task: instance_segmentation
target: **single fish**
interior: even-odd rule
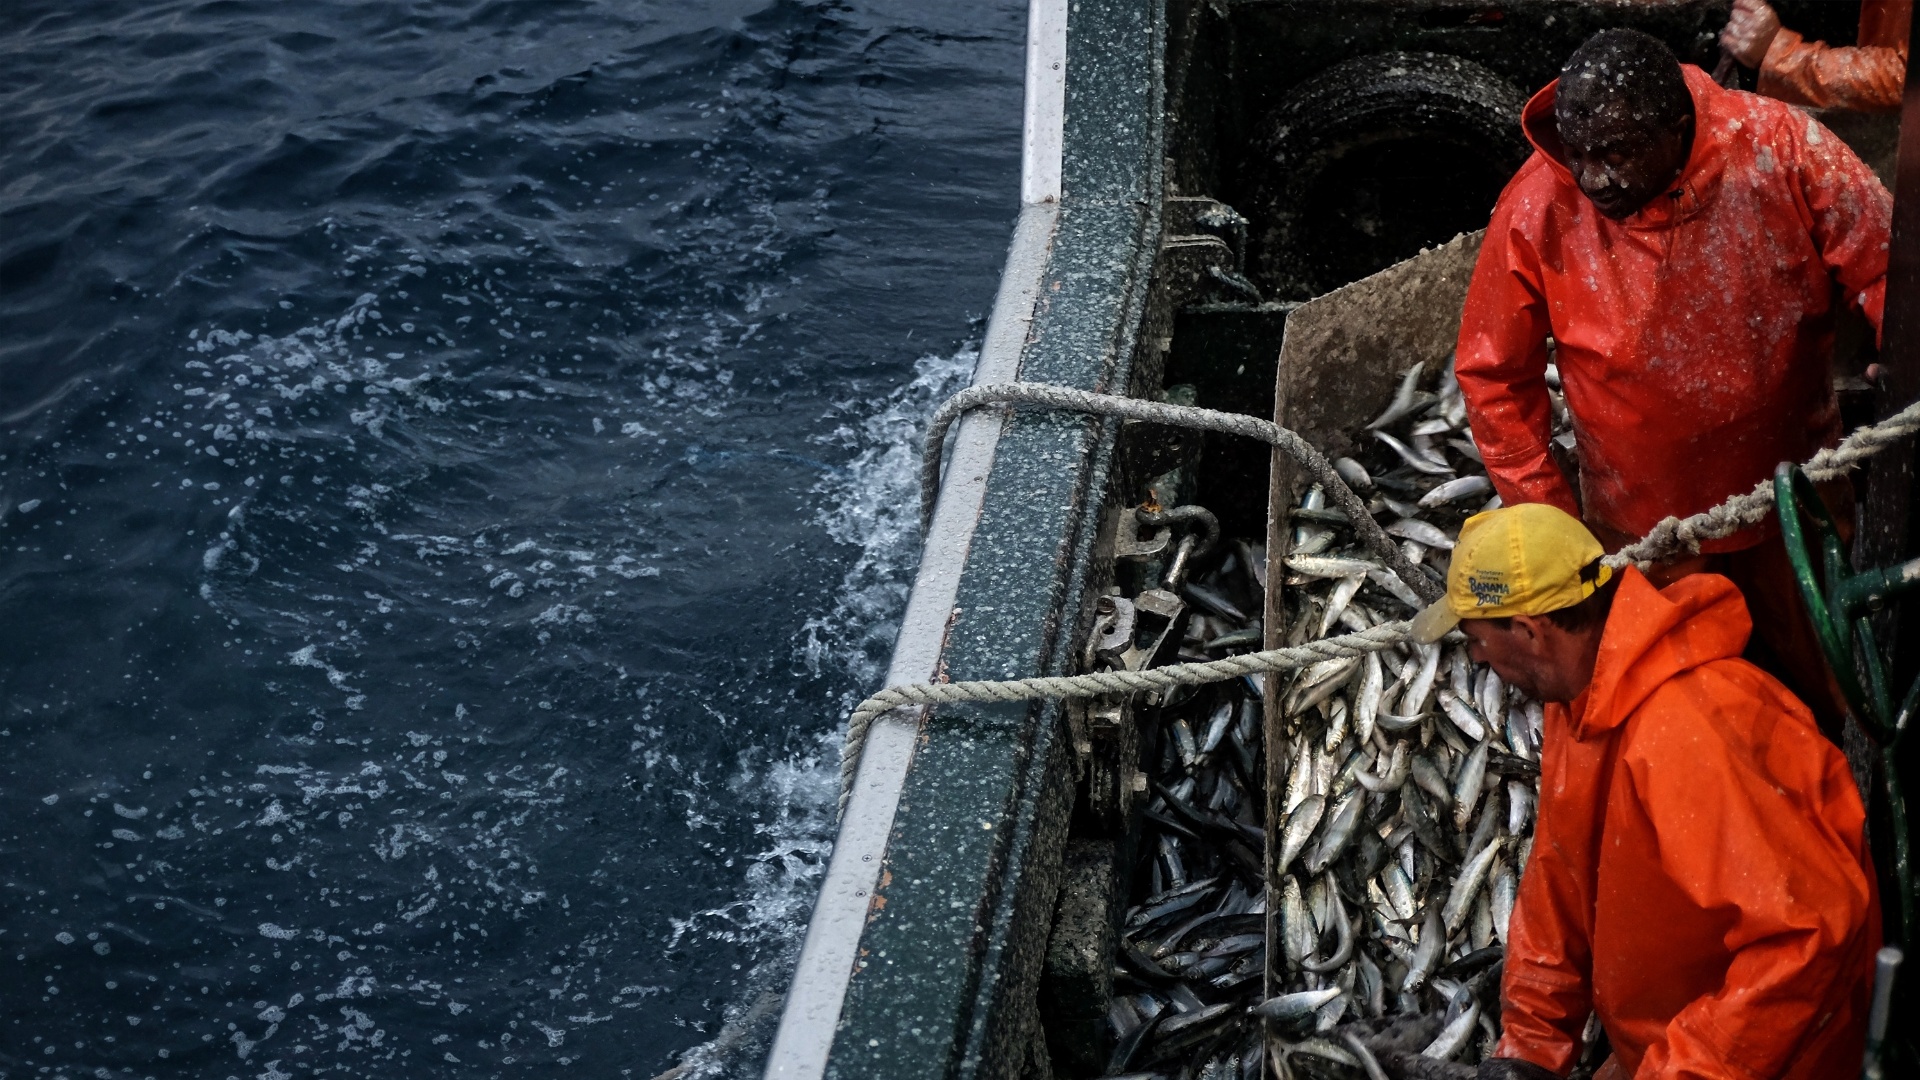
[[[1129,916],[1125,926],[1130,930],[1139,929],[1168,916],[1187,910],[1206,901],[1210,892],[1220,881],[1219,876],[1189,883],[1152,896]]]
[[[1472,1001],[1460,1015],[1453,1019],[1429,1045],[1421,1051],[1420,1056],[1442,1060],[1449,1060],[1459,1053],[1467,1044],[1478,1024],[1480,1009],[1477,1001]]]
[[[1416,716],[1424,713],[1437,677],[1441,651],[1437,644],[1419,646],[1420,664],[1398,703],[1397,710],[1401,715]]]
[[[1181,586],[1181,593],[1203,610],[1243,627],[1250,621],[1250,617],[1244,613],[1222,594],[1203,585],[1192,583],[1187,583]]]
[[[1345,740],[1348,730],[1348,719],[1349,711],[1344,698],[1336,696],[1327,700],[1328,723],[1322,739],[1323,748],[1331,753]]]
[[[1452,800],[1452,792],[1444,773],[1429,753],[1421,753],[1414,756],[1411,767],[1411,778],[1416,786],[1438,800],[1442,808],[1451,808]]]
[[[1491,744],[1483,740],[1470,752],[1458,771],[1452,791],[1454,823],[1457,829],[1464,831],[1473,820],[1473,811],[1478,803],[1486,776]]]
[[[1409,434],[1413,436],[1429,436],[1447,434],[1453,431],[1453,425],[1449,424],[1444,418],[1434,417],[1419,422],[1410,429]]]
[[[1322,661],[1305,670],[1281,709],[1284,715],[1292,716],[1303,712],[1329,697],[1343,686],[1360,665],[1360,658],[1356,656]]]
[[[1193,768],[1200,755],[1200,751],[1194,736],[1191,726],[1185,717],[1178,717],[1173,724],[1173,733],[1177,751],[1183,765],[1189,769]]]
[[[1416,504],[1397,500],[1389,496],[1382,496],[1381,500],[1384,508],[1392,512],[1399,518],[1419,518],[1419,508]]]
[[[1518,838],[1528,827],[1531,819],[1535,792],[1532,784],[1521,780],[1508,780],[1507,787],[1509,800],[1508,813],[1508,834]]]
[[[1457,863],[1459,855],[1456,846],[1442,830],[1426,806],[1420,785],[1416,783],[1401,788],[1401,800],[1406,820],[1423,846],[1435,857],[1449,864]],[[1422,758],[1416,757],[1416,765]],[[1415,779],[1419,775],[1416,768]]]
[[[1400,989],[1408,994],[1418,989],[1430,975],[1444,951],[1446,937],[1438,907],[1430,904],[1420,934],[1419,940],[1407,965],[1407,972]]]
[[[1450,689],[1442,689],[1438,695],[1438,700],[1444,714],[1460,732],[1475,741],[1485,741],[1488,736],[1487,728],[1469,704]]]
[[[1226,736],[1235,718],[1235,710],[1231,701],[1226,701],[1217,706],[1212,715],[1204,740],[1201,745],[1201,752],[1210,754],[1217,750]]]
[[[1450,467],[1436,462],[1384,431],[1375,430],[1373,433],[1376,439],[1388,446],[1408,465],[1417,471],[1430,475],[1445,476],[1452,477],[1455,471]]]
[[[1312,1015],[1344,992],[1337,987],[1283,994],[1270,998],[1250,1008],[1249,1012],[1262,1018],[1282,1022],[1302,1019]]]
[[[1475,443],[1468,439],[1451,438],[1447,440],[1447,444],[1465,457],[1480,465],[1484,465],[1484,460],[1481,452]]]
[[[1449,935],[1457,931],[1471,912],[1471,906],[1501,848],[1500,842],[1496,840],[1488,843],[1469,858],[1456,877],[1443,909],[1442,918]]]
[[[1332,464],[1336,472],[1349,486],[1357,491],[1367,491],[1373,489],[1373,480],[1362,464],[1350,457],[1333,458]]]
[[[1474,698],[1473,664],[1465,648],[1454,647],[1447,650],[1447,657],[1449,685],[1455,695],[1465,701],[1471,702]]]
[[[1390,535],[1414,541],[1430,548],[1445,550],[1452,550],[1455,546],[1455,541],[1442,530],[1428,522],[1415,518],[1403,518],[1387,525],[1384,531]]]
[[[1281,892],[1281,934],[1284,953],[1291,964],[1297,967],[1309,959],[1314,949],[1316,934],[1305,898],[1297,879],[1292,875],[1285,875]]]
[[[1378,564],[1367,560],[1303,554],[1297,552],[1287,556],[1284,562],[1288,568],[1307,577],[1324,578],[1363,577],[1371,571],[1379,569]]]
[[[1345,851],[1355,832],[1365,805],[1365,790],[1355,787],[1339,798],[1325,818],[1319,841],[1307,859],[1306,868],[1309,874],[1319,874]]]
[[[1368,791],[1376,793],[1385,793],[1399,790],[1406,782],[1411,772],[1411,759],[1406,740],[1396,740],[1385,776],[1379,776],[1363,771],[1356,775],[1357,782]]]
[[[1293,748],[1293,759],[1289,770],[1284,813],[1290,814],[1307,798],[1313,794],[1313,754],[1311,748],[1301,745]]]
[[[1426,605],[1414,591],[1393,572],[1383,569],[1376,569],[1368,572],[1366,576],[1368,581],[1379,587],[1414,611],[1422,610]]]
[[[1405,871],[1396,861],[1388,864],[1380,876],[1382,891],[1392,910],[1393,917],[1400,920],[1408,920],[1414,917],[1416,905],[1413,883]]]
[[[1490,874],[1490,908],[1495,932],[1502,944],[1506,943],[1511,918],[1517,899],[1518,877],[1503,860],[1497,860]]]
[[[1316,637],[1326,637],[1366,580],[1363,574],[1340,578],[1328,598],[1326,609],[1322,616]]]
[[[1452,475],[1453,469],[1443,453],[1434,446],[1433,435],[1415,432],[1407,441],[1413,451],[1435,465],[1445,468],[1448,475]]]
[[[1316,555],[1332,546],[1336,538],[1333,530],[1323,529],[1296,529],[1296,540],[1290,547],[1290,557],[1308,557]]]
[[[1370,1016],[1379,1017],[1385,1014],[1385,980],[1381,970],[1365,950],[1359,951],[1355,984],[1356,995]]]
[[[1526,730],[1525,710],[1514,708],[1506,711],[1504,721],[1504,730],[1508,746],[1514,754],[1524,760],[1535,760],[1535,755]]]
[[[1413,365],[1404,373],[1387,408],[1368,425],[1368,429],[1377,431],[1411,414],[1423,404],[1418,389],[1418,383],[1425,366],[1424,361]]]
[[[1371,741],[1384,695],[1384,670],[1378,652],[1370,652],[1364,657],[1360,683],[1354,697],[1353,720],[1354,735],[1359,742],[1365,744]]]
[[[1325,802],[1321,795],[1312,795],[1301,802],[1288,816],[1282,831],[1281,852],[1271,872],[1278,874],[1285,873],[1295,858],[1299,856],[1312,836],[1324,812]]]
[[[1335,952],[1325,961],[1308,960],[1300,965],[1307,970],[1319,974],[1335,971],[1345,966],[1354,953],[1355,933],[1343,903],[1334,895],[1331,904],[1331,914],[1337,941]]]
[[[1476,683],[1476,696],[1474,700],[1478,711],[1490,731],[1497,735],[1504,731],[1506,720],[1506,688],[1504,682],[1489,665],[1483,669]]]

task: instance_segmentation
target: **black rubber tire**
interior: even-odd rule
[[[1320,73],[1292,92],[1259,126],[1246,187],[1253,226],[1252,269],[1258,283],[1281,299],[1307,299],[1369,274],[1462,232],[1483,228],[1499,191],[1530,152],[1518,125],[1525,97],[1508,82],[1477,63],[1433,53],[1384,53],[1357,58]]]

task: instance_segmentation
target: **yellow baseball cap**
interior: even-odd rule
[[[1613,570],[1600,562],[1605,550],[1584,525],[1566,512],[1546,504],[1530,503],[1504,507],[1472,516],[1463,525],[1451,557],[1446,595],[1419,613],[1412,622],[1411,636],[1420,643],[1435,643],[1463,619],[1537,615],[1573,606],[1586,599],[1611,578]]]

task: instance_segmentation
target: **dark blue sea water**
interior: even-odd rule
[[[686,1055],[695,1075],[754,1075],[765,1033],[723,1053],[702,1045],[763,992],[782,989],[828,849],[842,713],[878,679],[914,558],[913,439],[933,402],[965,381],[1015,210],[1024,4],[508,0],[12,0],[0,6],[0,1022],[0,1077],[652,1076]]]

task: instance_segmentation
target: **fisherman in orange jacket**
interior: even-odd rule
[[[1509,927],[1502,990],[1503,1037],[1480,1077],[1563,1077],[1579,1056],[1588,1012],[1597,1012],[1615,1056],[1598,1076],[1717,1078],[1833,1078],[1859,1072],[1879,933],[1862,806],[1842,754],[1819,733],[1808,710],[1773,678],[1739,657],[1752,625],[1739,593],[1725,577],[1697,573],[1659,590],[1635,569],[1612,573],[1593,534],[1561,509],[1526,503],[1477,515],[1464,523],[1449,567],[1447,596],[1415,618],[1414,637],[1432,642],[1456,626],[1469,638],[1471,655],[1546,705],[1536,832]]]
[[[1836,136],[1795,108],[1756,95],[1723,89],[1648,34],[1603,30],[1575,51],[1558,79],[1527,103],[1521,125],[1536,149],[1497,201],[1470,285],[1457,344],[1457,372],[1474,436],[1496,489],[1506,503],[1543,502],[1581,516],[1611,551],[1638,538],[1665,517],[1692,515],[1753,489],[1783,460],[1802,461],[1840,437],[1840,420],[1830,372],[1836,294],[1880,329],[1892,198],[1870,171]],[[1706,569],[1733,578],[1756,613],[1761,660],[1829,720],[1838,714],[1787,563],[1769,522],[1703,545],[1701,558],[1657,570],[1656,581]],[[1579,496],[1550,453],[1551,415],[1546,375],[1551,340],[1577,440]],[[1826,493],[1842,522],[1850,524],[1853,499],[1844,481]]]
[[[1820,41],[1807,41],[1799,34],[1785,27],[1766,0],[1734,0],[1730,20],[1719,36],[1722,47],[1740,63],[1758,71],[1758,92],[1797,105],[1871,112],[1895,111],[1900,109],[1908,52],[1913,0],[1862,0],[1857,42],[1854,46],[1830,46]]]

